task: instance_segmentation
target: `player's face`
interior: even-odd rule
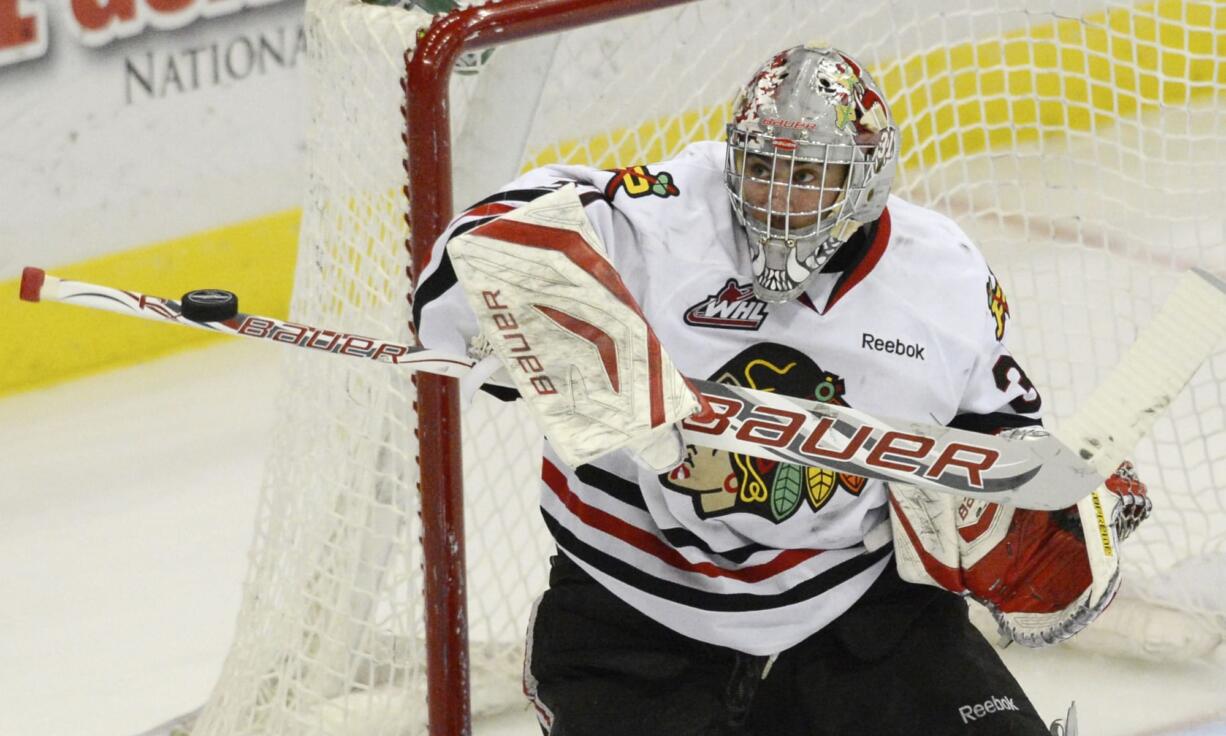
[[[834,205],[840,196],[848,171],[847,164],[824,164],[751,154],[746,157],[742,193],[747,206],[747,215],[761,223],[768,223],[772,229],[800,230],[815,225],[822,213]]]

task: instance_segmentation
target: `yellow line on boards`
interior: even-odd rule
[[[291,210],[70,265],[46,269],[52,275],[177,299],[186,291],[199,288],[224,288],[239,294],[241,311],[286,317],[292,289],[301,211]],[[203,332],[61,304],[32,304],[19,301],[19,279],[0,281],[0,302],[10,305],[0,333],[0,396],[11,394],[209,344],[225,338]],[[45,267],[49,264],[31,263],[23,265]]]

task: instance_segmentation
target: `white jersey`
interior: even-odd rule
[[[800,299],[785,304],[764,303],[753,296],[748,249],[723,187],[724,145],[695,143],[672,161],[613,172],[577,166],[550,166],[530,172],[457,218],[436,246],[415,298],[414,317],[425,346],[462,353],[478,330],[442,243],[565,183],[576,183],[586,212],[616,269],[682,374],[810,399],[841,403],[878,415],[985,431],[1036,422],[1041,399],[1003,343],[1008,311],[1002,290],[968,237],[947,218],[892,196],[871,237],[854,237],[835,260],[842,270],[820,275]],[[546,445],[543,467],[541,509],[559,548],[613,593],[647,615],[689,637],[759,655],[776,653],[806,638],[844,612],[869,588],[890,560],[887,491],[880,481],[690,446],[685,463],[658,477],[620,450],[576,469],[563,464]]]

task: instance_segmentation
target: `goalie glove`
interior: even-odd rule
[[[892,521],[900,576],[912,582],[931,584],[975,599],[990,610],[1006,637],[1028,646],[1043,646],[1071,637],[1094,620],[1111,601],[1119,585],[1117,543],[1131,534],[1152,510],[1145,485],[1139,481],[1130,463],[1125,463],[1103,484],[1107,493],[1096,494],[1094,504],[1083,504],[1056,512],[1028,510],[970,499],[958,499],[905,486],[891,485]],[[1092,545],[1099,545],[1111,555],[1105,562]],[[1095,529],[1097,536],[1087,541],[1085,528]],[[1094,519],[1082,519],[1086,509],[1093,509]],[[1098,510],[1103,502],[1111,507],[1109,514]]]

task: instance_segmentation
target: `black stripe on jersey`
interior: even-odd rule
[[[639,485],[593,465],[587,464],[574,469],[579,481],[622,502],[645,512],[649,512],[648,508]],[[707,554],[720,556],[735,564],[743,564],[752,554],[770,549],[761,545],[750,545],[723,552],[715,551],[709,544],[685,528],[672,528],[660,531],[673,548],[696,548]]]
[[[581,192],[579,196],[582,205],[585,207],[597,201],[607,204],[611,204],[602,191],[592,189],[594,190]]]
[[[466,208],[465,212],[485,205],[508,201],[523,202],[528,202],[555,191],[556,188],[543,187],[528,189],[520,189],[498,192],[483,199]]]
[[[457,278],[448,252],[444,251],[442,258],[436,270],[423,282],[419,285],[414,295],[412,311],[412,317],[415,327],[420,327],[421,311],[424,306],[443,294],[457,283]],[[475,219],[456,226],[448,236],[448,242],[452,239],[491,221],[498,217],[494,216]]]
[[[683,528],[676,528],[664,529],[660,532],[673,548],[696,548],[707,554],[721,557],[737,565],[742,564],[753,554],[771,549],[762,545],[753,544],[725,551],[715,551],[709,544],[693,533]]]
[[[985,434],[994,434],[1001,430],[1022,427],[1043,425],[1041,420],[1004,412],[996,412],[985,414],[968,413],[956,415],[947,425],[952,428]]]
[[[575,184],[578,191],[581,203],[585,206],[595,201],[609,202],[600,189],[590,184],[559,180],[550,186],[527,189],[510,190],[493,194],[467,208],[465,212],[490,204],[512,201],[525,203],[554,192],[569,183]]]
[[[608,471],[586,463],[576,468],[575,473],[578,479],[585,484],[602,492],[625,504],[646,512],[648,508],[643,498],[641,489],[637,483],[626,480]]]
[[[448,253],[444,252],[438,267],[426,280],[419,285],[414,294],[412,309],[412,319],[416,330],[420,330],[421,313],[424,306],[440,296],[457,283],[457,278]]]
[[[662,599],[704,610],[719,612],[746,612],[768,610],[809,600],[849,580],[889,555],[894,547],[887,545],[873,552],[867,552],[834,567],[780,594],[767,596],[747,593],[718,594],[699,590],[655,577],[622,560],[616,558],[581,541],[547,512],[542,510],[545,523],[560,548],[602,572],[632,587]]]

